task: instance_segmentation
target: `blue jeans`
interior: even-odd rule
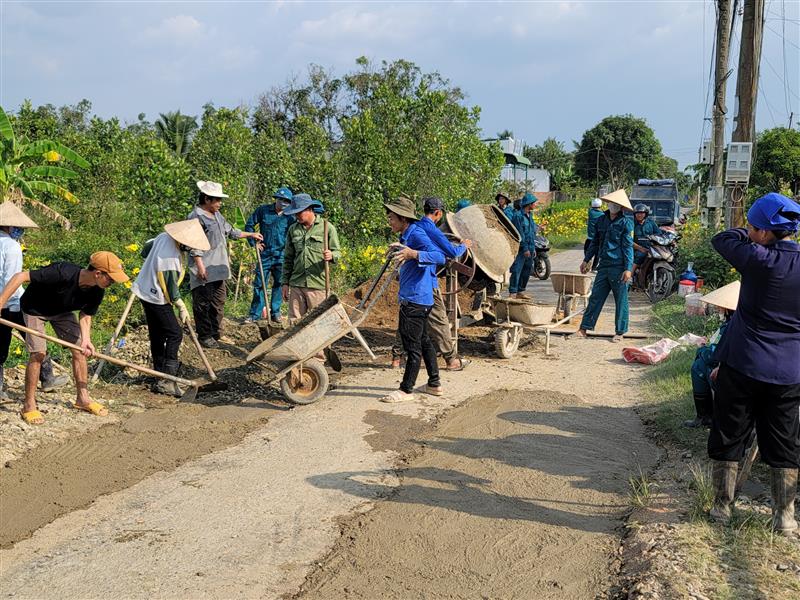
[[[534,259],[533,252],[530,257],[525,257],[523,252],[519,252],[511,266],[510,271],[511,274],[509,286],[509,293],[513,293],[524,292],[527,287],[532,271]]]
[[[622,283],[620,279],[624,269],[620,267],[600,267],[597,272],[588,305],[583,317],[580,328],[584,330],[593,330],[608,296],[609,292],[613,293],[615,304],[615,334],[621,335],[627,332],[629,319],[628,283]]]
[[[280,315],[282,300],[281,288],[282,260],[269,259],[262,262],[265,277],[268,284],[271,275],[272,279],[272,292],[270,304],[270,318],[276,320]],[[252,319],[260,319],[264,303],[264,294],[262,294],[262,282],[260,270],[256,266],[255,280],[253,286],[253,297],[250,308],[249,315]]]

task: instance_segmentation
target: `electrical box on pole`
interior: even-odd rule
[[[704,140],[701,151],[700,164],[712,164],[714,160],[713,142],[713,138]]]
[[[710,186],[706,192],[706,208],[722,208],[724,202],[725,190],[723,186]]]
[[[734,142],[729,144],[726,164],[725,183],[731,185],[744,184],[746,185],[749,181],[752,163],[752,142]]]

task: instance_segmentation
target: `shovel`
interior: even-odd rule
[[[115,357],[94,351],[93,356],[110,363],[135,370],[151,376],[168,380],[186,386],[186,392],[181,396],[180,400],[189,402],[193,401],[196,397],[200,387],[210,383],[204,380],[190,380],[160,372],[150,368],[137,365]],[[76,344],[62,340],[56,337],[45,334],[7,320],[0,318],[0,324],[44,339],[70,349],[82,352],[82,348]]]
[[[264,304],[261,315],[262,319],[267,319],[267,311],[269,307],[266,288],[267,288],[267,283],[261,259],[261,253],[258,245],[259,241],[256,241],[254,248],[256,256],[256,260],[261,278],[262,285],[261,288],[262,296]]]
[[[327,362],[335,372],[341,372],[343,367],[341,362],[336,352],[330,347],[328,347],[323,350]],[[325,289],[325,294],[326,300],[330,295],[331,290],[330,281],[330,263],[326,259],[324,263]],[[328,232],[328,220],[323,218],[323,251],[329,251]]]
[[[210,380],[211,381],[204,386],[204,391],[223,391],[228,389],[228,384],[219,380],[210,363],[190,322],[186,322],[185,326],[197,350],[202,362],[208,373]]]

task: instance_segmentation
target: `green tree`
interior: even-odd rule
[[[794,195],[800,193],[800,131],[781,127],[762,131],[758,137],[755,153],[751,183],[756,189],[756,193],[760,195],[764,193],[786,191]]]
[[[587,182],[608,181],[616,189],[630,184],[639,178],[657,176],[660,159],[662,155],[662,148],[653,131],[644,120],[630,115],[608,116],[595,126],[584,133],[580,143],[576,144],[575,167],[577,175]]]
[[[201,127],[196,134],[188,155],[188,161],[192,168],[192,173],[196,180],[211,180],[220,182],[234,205],[238,206],[245,211],[250,209],[255,202],[255,187],[253,181],[253,132],[248,125],[248,111],[245,107],[233,108],[216,108],[210,104],[205,106]]]
[[[45,139],[29,142],[17,139],[11,122],[4,110],[0,106],[0,177],[0,195],[3,201],[14,198],[31,204],[66,228],[71,226],[70,222],[62,215],[36,198],[39,193],[47,193],[74,203],[78,202],[78,198],[62,185],[63,181],[77,178],[78,174],[70,168],[52,164],[67,161],[85,169],[89,166],[87,161],[71,149],[55,141]]]
[[[157,136],[162,139],[173,152],[178,156],[185,158],[189,151],[193,136],[198,128],[196,117],[182,114],[179,110],[173,112],[161,113],[154,125]]]
[[[541,145],[533,146],[526,146],[523,152],[524,156],[530,160],[533,165],[546,169],[551,174],[551,189],[560,190],[574,182],[575,178],[573,153],[566,150],[563,143],[550,136]]]

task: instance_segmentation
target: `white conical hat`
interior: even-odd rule
[[[5,226],[25,228],[38,228],[38,225],[33,221],[19,208],[13,203],[9,201],[4,201],[0,206],[0,226]]]
[[[202,251],[206,251],[210,249],[210,243],[198,219],[191,219],[167,224],[164,227],[165,232],[173,238],[178,243],[193,249]]]
[[[737,308],[741,284],[738,280],[712,291],[701,298],[702,302],[726,309],[735,311]]]
[[[627,209],[632,211],[633,209],[632,205],[631,205],[627,194],[624,189],[619,189],[601,197],[601,200],[617,204]]]

